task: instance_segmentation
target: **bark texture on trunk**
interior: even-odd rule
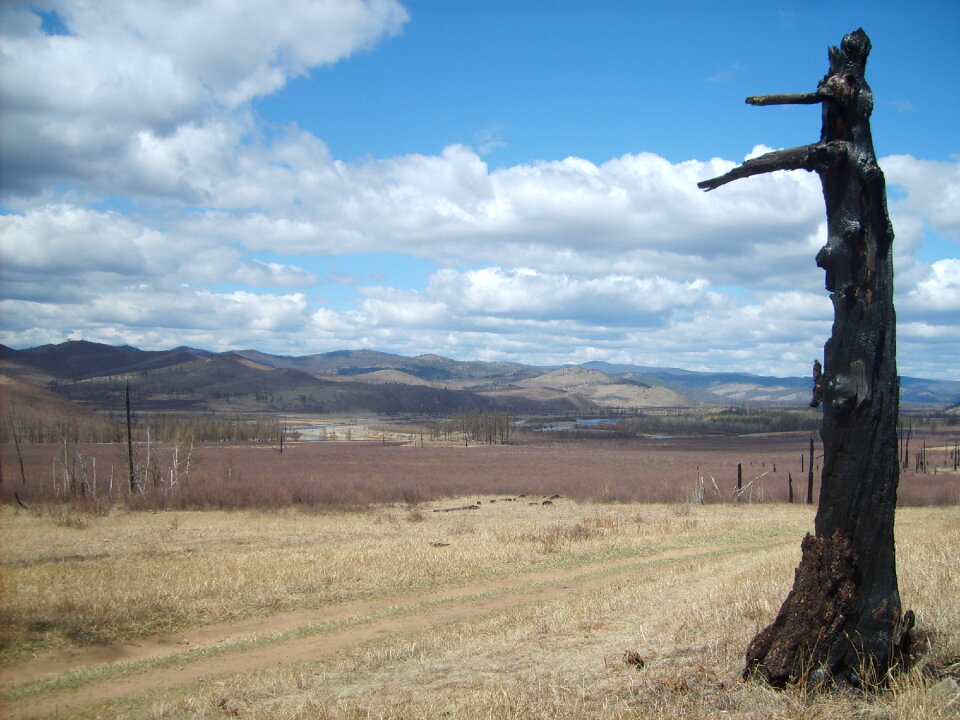
[[[824,459],[814,537],[805,538],[794,584],[775,621],[756,636],[748,647],[745,674],[759,674],[776,687],[804,679],[843,681],[858,685],[873,677],[881,678],[900,662],[908,642],[914,615],[902,612],[897,580],[894,541],[894,515],[899,474],[897,432],[898,396],[892,254],[893,232],[887,212],[884,176],[876,162],[869,123],[874,97],[863,75],[871,44],[862,29],[844,36],[840,47],[829,48],[829,70],[814,93],[747,98],[754,105],[822,103],[822,132],[818,143],[770,153],[748,161],[724,175],[698,184],[709,191],[738,178],[786,169],[817,171],[822,183],[829,235],[815,262],[824,270],[835,313],[832,334],[825,346],[822,375],[815,377],[814,404],[823,403],[822,436]]]

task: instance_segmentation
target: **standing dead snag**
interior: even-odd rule
[[[892,257],[893,232],[887,212],[884,176],[876,163],[869,122],[874,100],[863,73],[872,44],[862,28],[843,37],[840,48],[829,48],[829,71],[813,93],[751,97],[746,101],[754,105],[822,103],[822,132],[818,143],[769,153],[747,161],[724,175],[697,184],[708,191],[737,179],[779,170],[803,169],[817,172],[821,180],[828,223],[828,240],[815,259],[824,270],[835,313],[832,333],[824,348],[824,363],[814,400],[824,405],[821,433],[825,453],[814,536],[805,537],[793,587],[774,622],[755,636],[747,650],[745,675],[758,673],[775,686],[806,679],[843,681],[858,685],[868,680],[868,672],[879,679],[900,663],[908,642],[914,614],[902,612],[895,565],[894,518],[899,471],[897,452],[898,387]]]

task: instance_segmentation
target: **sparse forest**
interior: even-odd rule
[[[505,444],[509,442],[514,429],[516,419],[512,414],[505,412],[470,410],[465,410],[448,419],[436,421],[429,423],[432,440],[438,440],[442,439],[450,441],[460,437],[465,444],[469,442],[491,444]]]

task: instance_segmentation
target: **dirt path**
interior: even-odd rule
[[[797,540],[792,534],[760,543],[686,548],[644,557],[622,558],[615,561],[481,581],[449,589],[364,601],[349,602],[318,610],[289,613],[214,626],[146,639],[134,644],[86,648],[52,653],[3,669],[0,685],[5,688],[80,668],[123,662],[141,661],[234,640],[290,630],[323,622],[356,619],[359,624],[284,642],[231,651],[211,657],[183,660],[183,664],[89,683],[77,689],[32,696],[2,705],[2,720],[29,720],[55,714],[60,718],[88,705],[181,685],[214,675],[227,675],[255,670],[266,666],[327,657],[345,648],[397,633],[412,632],[497,611],[535,600],[547,601],[569,594],[591,591],[626,577],[637,577],[656,572],[661,565],[697,558],[703,559],[767,549]],[[375,615],[392,608],[397,610],[384,618]]]

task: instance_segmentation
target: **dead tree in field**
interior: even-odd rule
[[[863,75],[871,44],[862,28],[845,36],[840,47],[829,50],[829,71],[813,93],[750,97],[747,102],[754,105],[822,103],[822,129],[819,143],[771,152],[746,162],[722,176],[698,184],[707,191],[737,179],[774,171],[803,169],[817,172],[821,180],[828,224],[828,239],[815,260],[824,271],[834,310],[832,334],[825,346],[822,376],[816,386],[824,407],[821,429],[824,457],[814,535],[803,539],[801,560],[792,589],[774,622],[755,636],[747,650],[745,675],[757,673],[776,686],[805,679],[842,681],[857,685],[882,677],[901,662],[913,623],[913,612],[902,613],[895,563],[894,518],[899,471],[897,452],[898,382],[896,359],[892,255],[893,232],[887,213],[884,175],[876,163],[869,122],[874,100]]]
[[[126,426],[127,448],[129,479],[129,489],[131,493],[139,492],[140,488],[135,471],[133,451],[130,394],[130,387],[128,381],[125,387],[125,404]]]

